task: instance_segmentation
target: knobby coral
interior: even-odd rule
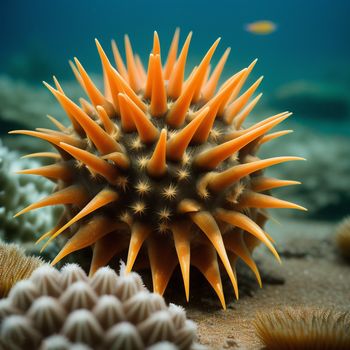
[[[38,268],[28,280],[21,281],[14,286],[10,292],[8,298],[0,301],[0,343],[10,350],[17,349],[49,349],[66,348],[75,343],[81,343],[94,349],[112,350],[125,349],[140,350],[164,341],[172,343],[179,349],[190,349],[195,346],[196,326],[192,321],[186,319],[184,308],[171,304],[167,307],[164,300],[159,294],[151,293],[144,287],[140,276],[134,272],[126,274],[123,265],[119,276],[111,269],[107,267],[100,268],[90,280],[77,264],[68,264],[63,267],[61,271],[47,265]]]
[[[3,146],[0,140],[0,239],[6,242],[13,242],[20,243],[28,253],[39,253],[39,249],[33,245],[33,237],[38,238],[40,232],[48,230],[53,225],[55,216],[53,208],[44,208],[42,213],[34,212],[30,213],[27,217],[19,218],[19,220],[13,220],[13,217],[23,205],[27,205],[48,195],[52,190],[53,186],[49,181],[32,176],[28,177],[23,175],[13,176],[13,173],[28,167],[37,167],[41,165],[38,161],[30,159],[24,159],[18,160],[18,154]],[[58,252],[57,248],[54,244],[46,253],[47,258],[53,258]]]
[[[340,312],[340,311],[306,308],[287,308],[282,310],[275,310],[264,313],[259,313],[256,317],[254,324],[258,335],[267,349],[284,349],[288,350],[309,349],[330,349],[334,350],[339,349],[346,349],[350,348],[350,317],[349,312]]]
[[[302,206],[269,196],[269,190],[276,187],[292,185],[298,182],[264,177],[262,171],[265,167],[302,158],[290,156],[260,159],[255,154],[262,144],[286,133],[282,131],[265,134],[292,114],[285,112],[267,118],[246,129],[241,126],[262,95],[249,101],[261,82],[261,77],[243,93],[239,94],[256,61],[232,76],[216,91],[219,79],[229,52],[227,49],[210,75],[210,62],[220,39],[216,40],[202,60],[192,71],[188,78],[184,79],[185,66],[192,34],[188,35],[179,55],[177,56],[179,33],[177,29],[170,47],[166,63],[162,64],[160,43],[156,32],[146,72],[138,56],[134,55],[128,36],[125,36],[126,66],[114,41],[112,46],[117,69],[114,68],[97,39],[96,43],[102,64],[105,81],[104,94],[98,89],[77,59],[71,65],[77,79],[89,97],[90,103],[82,98],[80,107],[67,97],[58,81],[54,78],[56,88],[44,83],[64,109],[72,124],[69,128],[51,118],[58,130],[40,129],[36,131],[17,130],[12,133],[29,135],[50,142],[59,152],[38,155],[52,158],[56,163],[41,168],[25,170],[19,173],[40,175],[51,179],[57,183],[56,191],[50,196],[22,210],[19,214],[44,206],[60,204],[66,205],[66,212],[56,227],[41,237],[48,240],[44,246],[67,230],[72,236],[54,260],[53,265],[72,252],[93,245],[91,274],[114,257],[127,251],[126,271],[131,271],[138,256],[138,267],[151,266],[154,292],[163,293],[176,266],[180,263],[187,300],[189,296],[190,265],[197,267],[211,284],[225,308],[225,303],[217,255],[228,274],[238,298],[238,290],[235,272],[235,261],[241,257],[254,272],[261,284],[258,270],[250,254],[258,242],[263,242],[279,260],[271,238],[262,228],[267,217],[265,208],[291,208],[304,210]]]
[[[30,256],[26,256],[23,249],[19,245],[13,244],[7,244],[0,241],[0,298],[6,296],[14,284],[20,280],[24,279],[29,278],[32,272],[44,263],[40,258]]]

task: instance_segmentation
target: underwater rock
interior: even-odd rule
[[[295,239],[291,238],[279,249],[279,253],[281,257],[289,259],[290,258],[294,259],[315,258],[326,258],[329,252],[329,248],[331,245],[330,239],[326,239],[320,240],[316,242],[313,238],[306,238],[301,241],[295,241]]]
[[[350,349],[350,312],[336,311],[332,309],[294,308],[290,308],[271,310],[264,313],[258,313],[254,321],[257,334],[265,346],[267,350],[294,349],[316,349],[323,350],[330,349],[335,350]]]
[[[144,287],[140,276],[134,272],[126,274],[123,265],[119,276],[109,268],[105,267],[98,270],[92,278],[88,278],[83,270],[77,264],[67,264],[59,271],[48,265],[37,268],[28,280],[19,282],[10,292],[8,298],[1,301],[0,306],[0,344],[4,344],[8,350],[26,347],[46,350],[59,348],[70,349],[73,344],[81,344],[91,349],[112,350],[143,349],[161,349],[159,343],[166,342],[169,349],[195,349],[196,329],[194,322],[187,320],[185,310],[178,306],[171,304],[167,306],[164,300],[160,295],[151,293]],[[21,303],[17,300],[26,300],[31,302]]]
[[[45,208],[41,211],[34,211],[30,213],[26,217],[12,218],[16,213],[25,206],[49,194],[53,188],[52,184],[47,180],[32,176],[17,175],[14,173],[28,167],[38,167],[42,164],[36,161],[28,159],[20,159],[18,154],[3,146],[0,139],[0,239],[9,242],[19,243],[24,248],[28,254],[39,254],[39,247],[34,245],[35,240],[38,238],[40,233],[45,232],[51,228],[58,211],[51,207]],[[51,258],[57,253],[57,247],[53,244],[42,257]]]
[[[26,256],[23,249],[19,245],[15,244],[7,244],[0,241],[0,298],[6,296],[14,284],[21,280],[29,278],[33,271],[45,262],[39,258],[31,256]]]
[[[152,269],[153,291],[163,294],[176,266],[180,264],[187,301],[190,288],[190,265],[198,267],[213,288],[225,309],[225,301],[218,262],[223,264],[238,298],[238,288],[235,271],[236,262],[240,257],[251,268],[260,285],[261,281],[258,269],[251,256],[252,251],[260,242],[264,243],[279,261],[279,256],[263,227],[267,217],[265,208],[287,208],[305,210],[302,206],[270,196],[270,190],[277,187],[293,185],[299,182],[266,178],[262,171],[269,166],[302,159],[298,157],[280,157],[261,159],[255,155],[262,144],[282,135],[268,132],[291,115],[287,111],[265,119],[245,129],[241,126],[260,98],[261,93],[250,101],[262,80],[262,76],[241,94],[243,86],[256,63],[256,60],[218,86],[219,79],[228,55],[227,49],[213,71],[209,74],[210,61],[219,43],[218,38],[186,80],[184,76],[186,61],[192,33],[188,35],[179,56],[176,56],[180,31],[176,31],[166,62],[162,64],[160,43],[156,32],[146,72],[138,56],[134,56],[128,36],[125,36],[126,66],[114,41],[112,47],[118,71],[112,65],[98,41],[96,43],[105,74],[104,93],[100,91],[77,59],[71,65],[78,81],[89,97],[90,101],[80,100],[81,108],[69,98],[58,81],[54,78],[55,88],[45,83],[64,110],[72,125],[69,129],[57,121],[51,120],[58,130],[39,129],[35,131],[19,130],[10,133],[31,136],[48,141],[58,149],[59,154],[51,154],[53,164],[37,169],[28,169],[20,173],[43,175],[57,181],[56,191],[44,200],[45,205],[65,204],[67,214],[59,225],[43,238],[47,238],[44,247],[64,232],[69,232],[71,237],[52,263],[54,264],[75,251],[92,246],[93,252],[90,273],[127,251],[126,271],[131,271],[135,264]],[[26,208],[22,212],[41,207],[42,201]]]
[[[324,119],[335,123],[342,119],[350,117],[350,100],[348,90],[349,89],[339,84],[307,81],[295,81],[279,88],[279,89],[271,99],[270,104],[277,109],[281,108],[292,108],[294,113],[304,118],[309,117],[317,119]]]
[[[295,153],[307,159],[306,162],[297,167],[286,164],[279,167],[272,167],[267,170],[267,174],[270,176],[285,178],[297,179],[302,182],[302,186],[286,188],[277,190],[278,195],[283,196],[287,199],[292,201],[297,198],[301,204],[307,207],[309,211],[307,218],[320,218],[324,220],[330,220],[339,219],[347,214],[350,197],[349,175],[350,171],[350,146],[350,138],[318,133],[300,124],[289,123],[288,128],[299,130],[293,137],[287,136],[282,140],[277,139],[269,143],[263,148],[261,152],[263,156],[269,155],[269,156],[282,153],[289,154]],[[294,211],[286,213],[289,215],[298,215]]]

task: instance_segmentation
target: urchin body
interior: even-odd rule
[[[283,162],[301,159],[297,157],[278,157],[261,160],[255,155],[261,144],[289,132],[283,131],[267,134],[273,128],[289,116],[287,112],[270,117],[246,129],[242,127],[243,122],[258,101],[261,95],[248,102],[260,83],[261,78],[239,96],[240,91],[256,62],[231,77],[215,92],[224,65],[228,55],[227,50],[211,74],[209,65],[219,40],[214,43],[200,63],[184,81],[184,71],[191,33],[177,58],[178,36],[177,30],[164,67],[161,62],[159,39],[156,33],[146,73],[138,56],[134,56],[127,36],[125,41],[127,66],[126,68],[114,43],[113,48],[117,69],[113,67],[97,41],[97,46],[104,71],[105,89],[104,95],[97,89],[78,60],[72,66],[75,75],[89,97],[91,102],[81,99],[81,108],[68,98],[55,78],[56,89],[46,84],[62,106],[73,124],[69,129],[50,117],[59,130],[15,131],[46,140],[54,145],[59,154],[34,154],[54,158],[57,162],[50,166],[23,172],[45,176],[57,182],[57,190],[53,195],[24,209],[21,213],[47,205],[64,204],[66,209],[57,227],[43,236],[49,242],[63,232],[70,232],[71,238],[53,262],[55,263],[71,252],[93,245],[92,272],[127,250],[127,272],[132,269],[138,256],[137,265],[151,267],[154,291],[162,294],[176,266],[180,266],[188,299],[190,265],[197,267],[205,276],[217,293],[223,306],[225,306],[219,267],[219,260],[228,274],[237,296],[238,290],[235,273],[235,262],[239,257],[248,264],[261,284],[258,270],[251,256],[251,251],[261,241],[279,258],[271,239],[263,229],[267,216],[264,209],[271,207],[304,209],[298,205],[271,197],[268,190],[277,187],[291,185],[298,182],[263,177],[263,168]]]

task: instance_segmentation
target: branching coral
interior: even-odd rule
[[[340,222],[336,228],[335,236],[336,242],[338,248],[341,253],[345,258],[350,260],[350,216],[349,216],[347,217],[346,217]]]
[[[297,350],[306,349],[333,350],[350,349],[350,316],[348,312],[337,312],[333,310],[329,310],[302,308],[287,308],[283,310],[275,310],[258,314],[254,322],[257,333],[267,349],[276,349]]]
[[[185,311],[181,307],[171,304],[167,307],[164,300],[160,295],[151,293],[144,287],[140,276],[135,273],[126,274],[123,266],[119,277],[114,271],[107,267],[102,268],[97,271],[92,279],[88,278],[85,273],[78,265],[70,264],[62,268],[61,272],[47,265],[35,270],[30,279],[17,283],[10,292],[8,298],[0,301],[0,342],[8,349],[68,349],[75,343],[81,343],[89,348],[105,350],[132,349],[139,350],[154,346],[159,343],[165,341],[172,343],[177,349],[192,349],[196,336],[196,325],[191,321],[186,319]]]
[[[14,221],[13,217],[23,205],[28,205],[32,202],[40,199],[52,192],[52,186],[50,182],[44,179],[39,179],[33,176],[29,177],[21,175],[15,177],[13,173],[27,167],[35,167],[40,166],[39,162],[33,160],[27,159],[18,160],[18,154],[3,146],[0,140],[0,239],[9,242],[17,242],[24,246],[29,253],[38,253],[38,248],[33,245],[33,237],[38,237],[39,232],[46,232],[52,225],[55,216],[51,208],[44,209],[43,212],[32,212],[25,218],[20,218]],[[45,255],[52,258],[57,251],[54,244]]]
[[[20,280],[29,278],[32,272],[37,268],[43,264],[42,260],[36,257],[26,256],[22,248],[15,244],[7,244],[0,241],[0,298],[6,296],[14,284]]]
[[[179,264],[182,272],[186,297],[189,298],[190,264],[199,269],[211,284],[225,308],[225,302],[219,267],[220,260],[228,275],[238,298],[238,289],[235,272],[235,261],[242,258],[254,272],[261,284],[259,272],[250,254],[258,242],[263,242],[279,260],[278,255],[269,236],[262,228],[267,216],[264,208],[291,208],[304,210],[302,206],[269,196],[269,189],[291,185],[298,182],[264,177],[262,172],[266,167],[301,158],[291,156],[260,159],[255,155],[261,145],[284,134],[280,132],[265,134],[291,115],[287,111],[265,119],[244,130],[242,124],[261,96],[259,95],[249,102],[261,82],[261,77],[240,95],[240,91],[257,61],[232,76],[216,91],[219,79],[229,52],[227,49],[210,75],[210,62],[219,42],[215,41],[202,60],[192,71],[188,78],[184,79],[185,66],[192,34],[188,35],[178,57],[179,31],[175,32],[166,63],[162,64],[160,43],[156,32],[146,72],[138,56],[134,55],[128,36],[125,36],[126,66],[114,41],[112,46],[117,69],[113,67],[100,44],[96,41],[105,76],[105,93],[99,91],[77,58],[71,65],[77,79],[91,100],[81,100],[81,108],[68,98],[58,81],[54,78],[56,88],[44,83],[61,105],[72,123],[70,128],[52,119],[58,130],[40,129],[36,131],[19,130],[12,133],[28,135],[48,141],[59,151],[43,155],[56,161],[51,165],[19,172],[48,177],[57,183],[56,191],[50,196],[22,210],[19,214],[44,206],[60,204],[66,205],[66,212],[56,227],[41,238],[48,240],[44,246],[64,232],[70,231],[72,236],[55,259],[54,264],[72,252],[93,245],[91,274],[114,257],[127,251],[126,271],[132,270],[137,257],[139,267],[151,266],[154,292],[163,293],[175,268]]]

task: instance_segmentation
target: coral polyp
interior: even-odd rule
[[[154,291],[162,295],[176,266],[180,264],[187,301],[189,297],[191,265],[200,270],[216,292],[223,306],[225,302],[219,265],[223,266],[231,281],[237,298],[238,292],[235,270],[236,259],[242,258],[253,271],[261,285],[260,275],[251,254],[255,246],[262,241],[279,260],[271,238],[262,228],[267,218],[265,208],[284,208],[305,209],[299,205],[272,197],[269,192],[272,188],[297,184],[298,182],[265,177],[262,171],[269,166],[303,158],[288,156],[260,159],[255,154],[262,144],[285,134],[286,131],[268,132],[292,114],[285,112],[269,117],[247,128],[243,128],[242,124],[262,95],[250,100],[263,78],[258,79],[245,92],[239,93],[257,61],[228,78],[218,89],[218,83],[230,50],[226,50],[211,74],[210,62],[221,39],[216,40],[199,63],[185,79],[185,69],[192,33],[188,35],[178,56],[179,31],[176,30],[165,64],[162,60],[159,38],[155,31],[152,50],[146,71],[138,55],[134,55],[128,36],[125,36],[126,65],[122,59],[117,45],[113,41],[112,46],[116,68],[112,64],[97,39],[96,44],[103,68],[104,88],[101,92],[78,60],[71,64],[74,74],[91,101],[81,99],[81,108],[67,96],[55,77],[55,87],[45,84],[61,105],[72,123],[68,128],[50,116],[57,130],[39,128],[35,131],[18,130],[12,133],[29,135],[48,141],[57,149],[58,153],[44,153],[37,156],[53,157],[54,164],[20,172],[44,176],[57,183],[56,192],[23,210],[18,214],[49,205],[65,205],[64,215],[55,228],[41,237],[48,243],[65,232],[71,237],[52,263],[55,264],[72,252],[92,246],[91,274],[114,258],[127,253],[126,271],[150,266]]]

